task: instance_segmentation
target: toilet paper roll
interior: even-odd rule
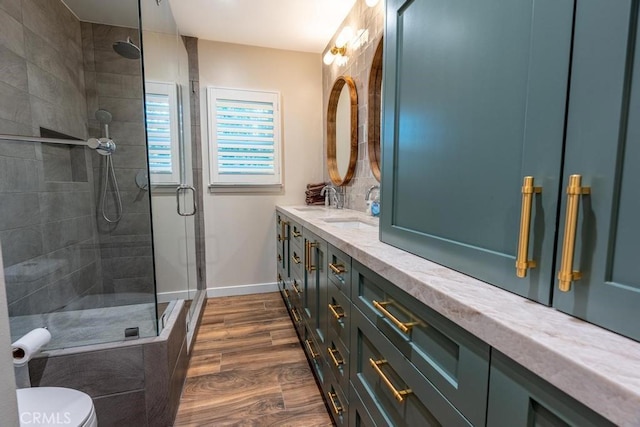
[[[51,339],[51,334],[46,328],[36,328],[25,335],[12,344],[13,361],[15,366],[24,366],[33,356],[39,352],[41,348],[49,343]]]

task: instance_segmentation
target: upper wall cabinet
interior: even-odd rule
[[[387,2],[385,75],[381,240],[536,301],[553,305],[560,309],[640,340],[640,331],[624,320],[640,302],[640,265],[631,258],[639,252],[640,230],[630,222],[640,214],[640,198],[632,196],[640,181],[640,172],[627,166],[640,160],[640,148],[625,143],[640,138],[640,94],[632,82],[640,77],[639,65],[633,64],[638,10],[633,1],[586,0],[578,5],[568,0],[548,2],[484,0],[471,3],[460,0],[391,0]],[[559,275],[561,291],[552,291]]]

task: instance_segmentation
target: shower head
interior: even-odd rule
[[[126,41],[117,41],[113,43],[113,47],[114,51],[123,57],[129,59],[140,59],[141,55],[140,48],[134,44],[128,36]]]
[[[103,125],[111,123],[112,119],[112,115],[109,111],[102,109],[98,109],[95,114],[95,118]]]

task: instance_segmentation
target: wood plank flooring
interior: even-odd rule
[[[276,293],[218,298],[208,300],[193,350],[185,384],[175,423],[175,427],[196,426],[293,426],[308,427],[333,425],[280,295]]]

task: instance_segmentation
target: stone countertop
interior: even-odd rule
[[[516,295],[379,241],[378,220],[358,211],[302,206],[277,206],[278,210],[383,277],[547,381],[620,426],[640,426],[640,343]],[[324,220],[327,218],[356,220],[371,224],[371,227],[345,228]]]

